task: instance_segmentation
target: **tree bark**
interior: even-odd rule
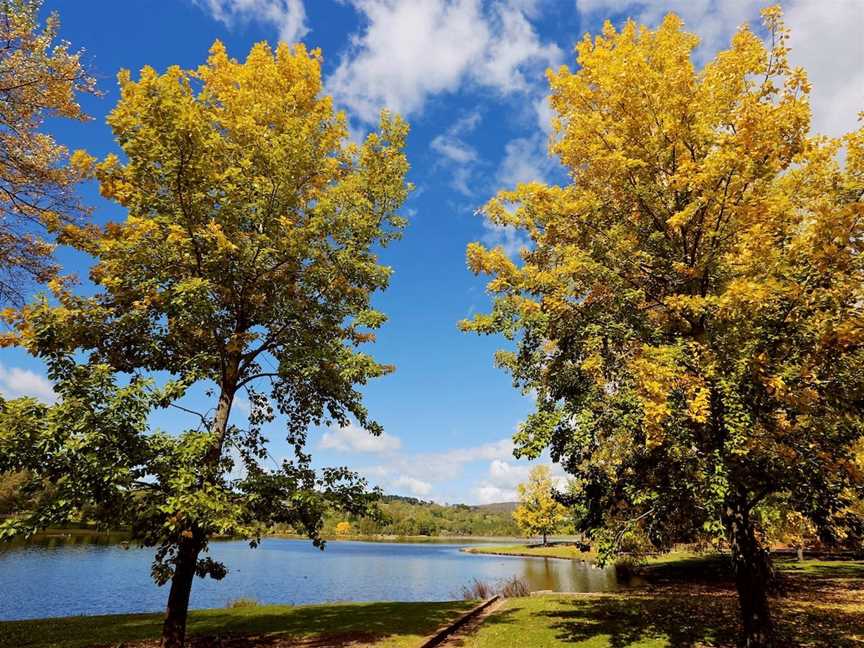
[[[543,546],[547,546],[547,535],[544,531],[543,536]]]
[[[193,530],[187,530],[188,535],[180,542],[167,605],[161,644],[163,648],[183,648],[185,641],[185,634],[190,596],[199,554],[206,540]],[[203,460],[203,470],[200,478],[201,484],[211,477],[210,472],[218,470],[231,409],[238,384],[238,358],[229,358],[222,382],[218,404],[211,427],[211,432],[214,436],[213,443]]]
[[[732,558],[744,634],[744,647],[749,648],[771,648],[773,644],[773,631],[768,598],[768,588],[772,573],[770,558],[767,552],[758,543],[747,503],[746,496],[739,496],[726,504],[726,526],[732,552]]]
[[[184,538],[179,547],[167,605],[161,644],[163,648],[183,648],[184,644],[189,603],[192,585],[195,575],[198,555],[200,551],[200,543],[194,538]]]

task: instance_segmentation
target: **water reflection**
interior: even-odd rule
[[[447,600],[459,597],[462,588],[476,579],[493,582],[517,576],[524,579],[532,590],[574,591],[608,591],[616,588],[614,569],[602,569],[577,561],[468,554],[458,550],[465,545],[432,543],[331,542],[323,552],[300,540],[268,538],[255,551],[240,541],[215,542],[210,555],[226,563],[230,572],[223,581],[197,580],[193,588],[192,607],[221,607],[234,598],[251,597],[265,603],[309,603],[342,600],[368,601],[377,600]],[[153,550],[133,547],[126,549],[103,536],[92,543],[81,535],[45,538],[36,543],[8,547],[0,553],[0,620],[88,614],[154,611],[162,609],[168,592],[155,586],[149,576]]]

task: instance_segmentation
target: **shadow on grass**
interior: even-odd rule
[[[427,635],[471,607],[471,602],[454,601],[435,603],[359,603],[305,606],[268,606],[192,611],[190,615],[188,629],[189,637],[202,636],[238,637],[233,642],[224,642],[226,646],[269,646],[289,637],[306,638],[299,645],[342,645],[357,640],[366,642],[401,635]],[[160,637],[162,614],[143,615],[117,615],[0,623],[0,648],[50,646],[73,648],[94,645],[115,645],[120,642],[141,641]],[[254,642],[239,637],[256,637]]]
[[[804,574],[809,577],[834,579],[835,578],[851,578],[864,579],[864,561],[834,560],[808,560],[801,562],[791,558],[784,557],[779,559],[775,558],[774,564],[781,573],[796,574]]]
[[[637,573],[651,582],[721,583],[732,582],[733,576],[732,565],[730,557],[724,554],[706,554],[684,558],[676,558],[666,561],[650,562],[638,568]]]
[[[734,592],[721,589],[694,588],[683,592],[652,591],[600,597],[550,597],[544,607],[530,614],[538,624],[552,629],[557,642],[564,644],[584,642],[586,646],[608,646],[615,648],[656,644],[676,648],[689,648],[698,646],[731,647],[738,645],[740,629],[738,603]],[[814,646],[838,648],[861,646],[861,638],[864,634],[864,608],[854,610],[813,606],[811,601],[803,599],[773,598],[772,603],[778,648],[797,646]],[[486,625],[515,624],[512,632],[518,632],[518,623],[523,623],[512,615],[498,614],[487,620]]]

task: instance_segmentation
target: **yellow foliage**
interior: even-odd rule
[[[566,519],[567,510],[552,497],[553,486],[549,466],[539,465],[531,470],[528,482],[518,485],[519,504],[513,513],[513,518],[526,535],[542,535],[545,541],[547,535],[555,533]]]

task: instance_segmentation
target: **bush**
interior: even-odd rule
[[[227,608],[239,608],[256,607],[260,604],[256,599],[252,598],[244,597],[239,598],[230,600],[226,605]]]
[[[462,596],[464,600],[475,600],[479,599],[484,600],[496,595],[506,598],[523,597],[530,595],[529,587],[525,581],[516,576],[514,576],[492,584],[475,578],[470,586],[463,586],[462,591]]]
[[[494,587],[487,582],[475,578],[470,586],[463,586],[462,590],[463,600],[487,599],[494,595]]]
[[[508,598],[525,597],[530,595],[530,590],[526,582],[522,579],[514,575],[513,577],[506,579],[499,584],[498,590],[498,594],[503,597]]]

